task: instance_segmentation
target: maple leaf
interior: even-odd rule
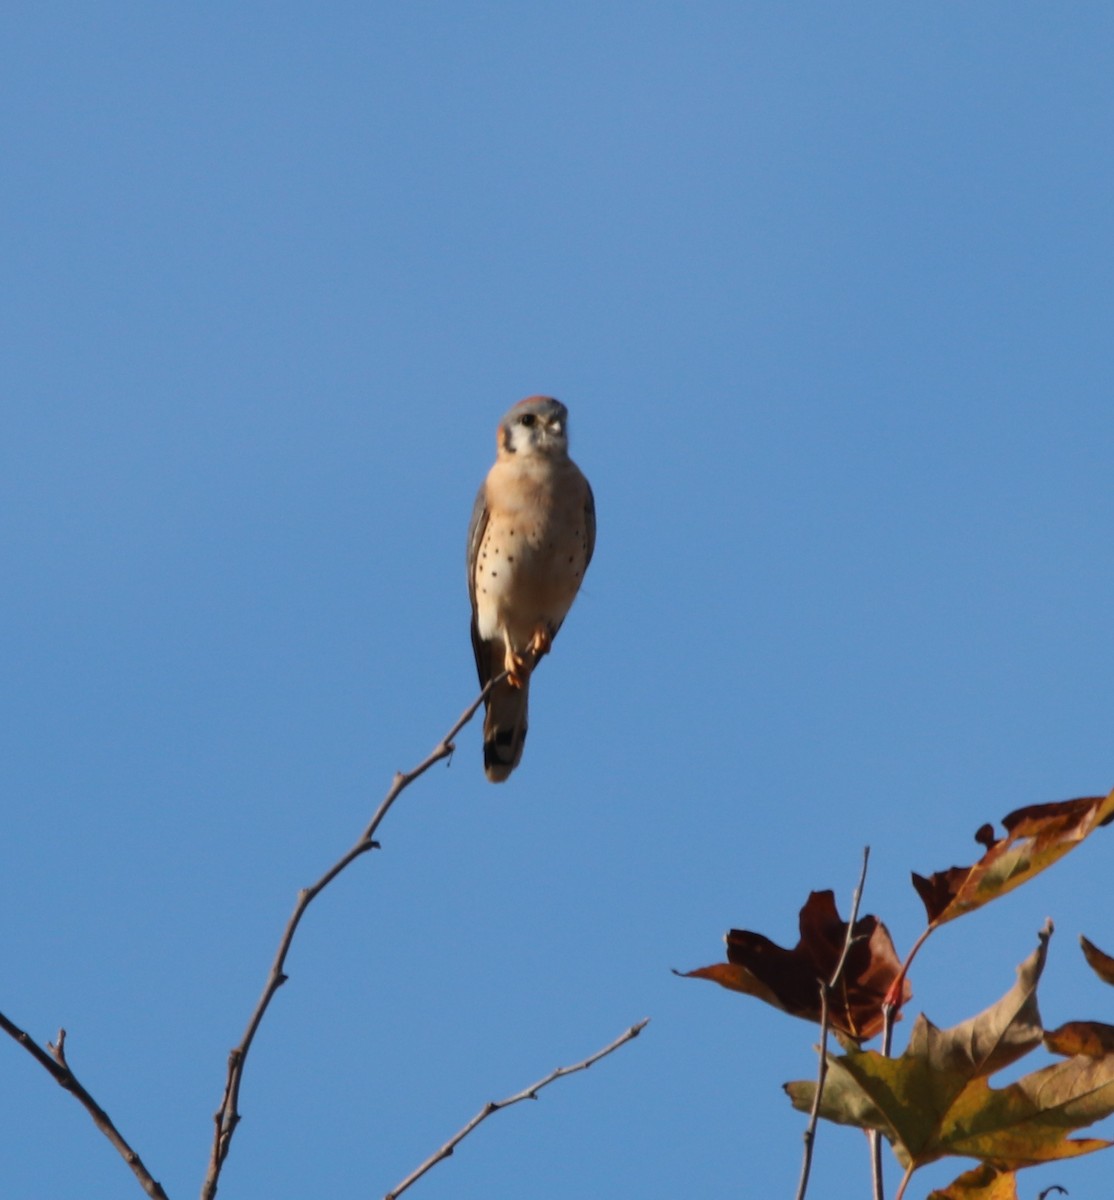
[[[1075,1022],[1043,1038],[1053,1052],[1070,1055],[1003,1088],[992,1089],[987,1077],[1030,1051],[1042,1037],[1036,992],[1052,927],[1046,926],[1036,950],[1019,968],[1017,981],[1008,993],[982,1014],[947,1031],[939,1030],[922,1015],[915,1021],[908,1048],[896,1059],[857,1049],[830,1059],[819,1112],[826,1119],[881,1131],[910,1175],[918,1167],[950,1154],[975,1158],[1001,1172],[1089,1153],[1114,1144],[1099,1138],[1071,1138],[1066,1136],[1114,1113],[1114,1054],[1105,1043],[1114,1031],[1095,1023]],[[785,1086],[796,1108],[810,1111],[817,1085],[807,1080]],[[990,1175],[970,1176],[954,1196],[978,1196],[975,1185],[998,1186]]]
[[[960,1176],[944,1189],[935,1190],[929,1194],[928,1200],[1018,1200],[1015,1172],[1001,1171],[988,1164],[981,1164]]]
[[[1096,1058],[1114,1054],[1114,1026],[1097,1022],[1083,1021],[1074,1021],[1062,1025],[1055,1030],[1046,1032],[1044,1039],[1046,1047],[1052,1052],[1066,1057],[1080,1055]]]
[[[873,1052],[854,1051],[829,1060],[827,1078],[821,1100],[820,1115],[833,1121],[879,1130],[890,1140],[902,1165],[922,1165],[952,1151],[940,1142],[955,1107],[969,1087],[1023,1056],[1041,1042],[1043,1033],[1035,991],[1045,962],[1051,927],[1041,931],[1037,948],[1018,969],[1015,985],[989,1009],[944,1032],[921,1014],[914,1023],[907,1048],[899,1058],[888,1058]],[[794,1106],[810,1112],[817,1085],[813,1080],[785,1085]]]
[[[799,914],[800,939],[794,949],[785,949],[758,933],[732,929],[726,936],[727,962],[676,974],[713,981],[729,989],[752,995],[792,1015],[818,1023],[821,1018],[820,987],[831,980],[847,938],[848,924],[840,919],[832,891],[812,892]],[[882,1002],[901,970],[887,927],[873,915],[856,920],[847,958],[829,1002],[829,1018],[834,1029],[856,1042],[875,1036],[883,1027]],[[908,981],[903,982],[903,1003],[912,995]]]
[[[1107,955],[1099,949],[1085,937],[1081,936],[1080,942],[1086,960],[1100,979],[1109,984],[1114,985],[1114,959]]]
[[[1017,981],[1007,994],[980,1015],[943,1032],[921,1015],[915,1021],[907,1050],[897,1059],[858,1049],[830,1059],[819,1114],[833,1121],[881,1131],[910,1175],[915,1168],[949,1155],[975,1158],[1001,1172],[1088,1153],[1114,1144],[1098,1138],[1070,1138],[1066,1135],[1114,1113],[1114,1054],[1082,1039],[1082,1032],[1109,1028],[1078,1022],[1058,1039],[1052,1034],[1044,1039],[1051,1050],[1072,1055],[997,1090],[990,1087],[988,1076],[1024,1055],[1043,1038],[1036,996],[1052,926],[1043,929],[1037,949],[1018,969]],[[952,1185],[955,1198],[1002,1200],[1012,1194],[991,1175],[969,1173]],[[803,1081],[785,1085],[794,1106],[810,1111],[817,1084]]]
[[[1016,810],[1003,819],[1005,837],[996,840],[992,825],[983,825],[974,837],[986,848],[983,856],[971,867],[954,867],[923,877],[914,873],[912,879],[925,907],[931,929],[975,909],[1012,890],[1057,861],[1098,827],[1114,820],[1114,794],[1030,806]]]

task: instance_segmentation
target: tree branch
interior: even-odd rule
[[[65,1052],[66,1031],[60,1028],[56,1043],[48,1043],[44,1051],[29,1034],[0,1013],[0,1027],[28,1051],[45,1070],[87,1110],[96,1126],[108,1139],[128,1165],[151,1200],[168,1200],[163,1188],[151,1175],[139,1155],[129,1144],[106,1113],[77,1079],[68,1063]]]
[[[391,786],[360,837],[315,883],[299,892],[295,906],[282,934],[262,993],[250,1017],[242,1039],[230,1052],[224,1089],[220,1105],[214,1116],[214,1136],[207,1170],[201,1192],[201,1200],[212,1200],[216,1196],[220,1174],[240,1118],[238,1100],[246,1060],[258,1029],[275,994],[286,981],[285,961],[303,915],[316,896],[354,861],[378,846],[374,836],[385,816],[401,793],[436,763],[451,756],[455,748],[453,740],[477,712],[490,690],[505,677],[505,672],[490,681],[425,759],[410,771],[396,773]]]
[[[570,1066],[558,1068],[542,1079],[519,1092],[501,1101],[488,1102],[473,1118],[392,1190],[386,1194],[384,1200],[395,1200],[438,1163],[451,1156],[459,1143],[495,1112],[527,1099],[537,1099],[540,1090],[562,1077],[584,1070],[638,1036],[648,1023],[650,1018],[645,1018],[629,1028],[607,1046],[580,1062]]]
[[[850,915],[847,924],[847,930],[839,959],[829,980],[819,980],[821,1013],[818,1075],[816,1088],[807,1127],[803,1136],[804,1150],[796,1200],[804,1200],[808,1185],[821,1104],[828,1068],[828,1041],[830,1033],[830,996],[835,989],[844,970],[853,941],[853,930],[857,920],[868,867],[870,846],[864,848],[861,872],[853,895]]]

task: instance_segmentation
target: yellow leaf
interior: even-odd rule
[[[981,1164],[960,1176],[944,1189],[935,1190],[929,1195],[928,1200],[1018,1200],[1015,1172],[1001,1171],[986,1164]]]

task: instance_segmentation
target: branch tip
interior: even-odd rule
[[[224,1091],[220,1106],[214,1118],[216,1128],[202,1191],[203,1200],[212,1200],[216,1195],[220,1176],[234,1132],[240,1120],[238,1097],[247,1057],[255,1035],[278,988],[287,982],[284,964],[303,915],[316,896],[356,859],[367,851],[381,849],[374,835],[388,812],[401,793],[442,758],[450,758],[455,750],[454,738],[475,716],[497,679],[489,682],[463,712],[427,757],[409,772],[395,771],[391,784],[358,841],[332,864],[313,885],[298,892],[296,905],[283,930],[265,985],[252,1013],[241,1041],[229,1054]]]
[[[537,1100],[541,1090],[558,1079],[586,1069],[636,1037],[649,1021],[648,1017],[627,1029],[609,1044],[580,1062],[567,1067],[559,1067],[540,1080],[504,1100],[487,1102],[474,1117],[391,1191],[387,1192],[384,1200],[394,1200],[439,1162],[452,1155],[456,1146],[485,1120],[495,1112],[527,1099]]]

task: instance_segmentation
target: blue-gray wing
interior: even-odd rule
[[[596,539],[596,513],[594,497],[590,484],[585,478],[586,497],[585,510],[586,536],[586,549],[585,572],[593,556]]]
[[[480,547],[487,527],[489,516],[485,496],[485,485],[481,484],[476,496],[468,530],[466,556],[467,580],[468,591],[473,614],[476,608],[475,585],[475,569]]]
[[[481,688],[486,685],[492,674],[491,653],[479,636],[476,617],[475,570],[480,548],[488,525],[489,515],[485,495],[486,483],[481,485],[476,496],[468,531],[466,559],[468,592],[471,606],[471,637],[479,680]]]

